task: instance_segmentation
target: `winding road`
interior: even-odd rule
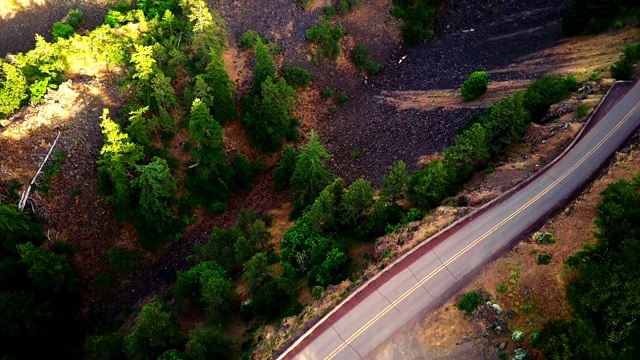
[[[278,359],[358,359],[367,357],[377,346],[417,315],[433,310],[464,285],[480,268],[510,247],[525,234],[541,224],[554,210],[563,205],[595,175],[599,169],[640,125],[640,83],[636,83],[615,106],[607,111],[604,105],[600,111],[607,113],[595,116],[569,148],[551,164],[498,200],[482,208],[446,229],[430,241],[408,253],[368,282],[316,324],[281,355]]]

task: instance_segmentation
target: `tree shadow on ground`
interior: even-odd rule
[[[87,29],[92,29],[102,23],[107,10],[105,0],[72,0],[68,1],[62,0],[24,1],[25,6],[13,6],[21,1],[0,0],[0,4],[4,8],[0,9],[0,57],[4,57],[8,53],[26,52],[35,46],[35,34],[41,34],[47,41],[52,41],[51,30],[54,23],[63,19],[70,9],[77,9],[82,11],[85,16],[83,27]]]

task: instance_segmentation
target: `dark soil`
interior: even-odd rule
[[[452,143],[457,128],[475,110],[463,109],[440,109],[429,111],[410,110],[400,111],[380,99],[382,91],[457,89],[473,71],[484,70],[489,72],[490,81],[532,79],[543,74],[525,69],[493,74],[491,72],[534,57],[540,51],[558,44],[563,37],[561,30],[561,19],[570,4],[569,0],[556,1],[546,0],[523,1],[511,0],[495,0],[486,2],[450,0],[440,10],[437,18],[436,36],[433,40],[415,47],[400,46],[390,41],[382,41],[353,24],[354,32],[350,32],[349,17],[342,19],[355,42],[370,44],[373,55],[385,67],[377,79],[364,79],[364,75],[345,73],[336,68],[335,63],[321,59],[315,66],[307,55],[308,47],[304,42],[304,31],[319,22],[319,10],[305,11],[293,0],[257,0],[250,5],[229,0],[208,1],[227,21],[231,37],[236,38],[245,31],[252,29],[272,37],[282,48],[286,63],[293,63],[310,69],[314,75],[314,84],[319,90],[327,86],[346,91],[352,99],[318,122],[322,141],[334,156],[331,167],[335,174],[351,181],[363,176],[378,185],[392,162],[402,159],[407,163],[410,171],[417,169],[420,157],[438,152]],[[385,14],[369,19],[373,25]],[[356,159],[350,158],[353,152],[360,153]]]

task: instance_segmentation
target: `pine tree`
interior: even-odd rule
[[[255,50],[255,54],[256,64],[254,69],[253,88],[253,93],[257,95],[261,93],[262,88],[262,84],[269,78],[274,79],[276,75],[275,71],[275,67],[272,59],[267,48],[264,44],[261,39],[258,39],[254,48]]]
[[[291,181],[293,190],[294,215],[313,203],[315,199],[326,186],[330,184],[332,180],[332,176],[324,166],[325,162],[332,157],[319,142],[319,138],[315,131],[311,131],[309,143],[303,146],[299,155]]]
[[[172,176],[166,161],[155,156],[148,165],[136,166],[140,176],[133,182],[139,191],[139,205],[138,209],[148,224],[154,227],[160,233],[170,229],[173,212],[171,208],[172,203],[177,199],[177,184],[175,178]]]
[[[105,137],[105,143],[100,151],[101,157],[98,161],[98,170],[103,188],[110,194],[107,200],[115,209],[115,214],[123,219],[130,210],[129,206],[131,191],[131,187],[130,183],[133,178],[136,163],[142,159],[144,155],[141,148],[137,145],[129,140],[129,136],[121,131],[120,127],[108,117],[109,111],[104,108],[101,124],[102,132]]]
[[[199,164],[196,168],[201,177],[208,178],[225,165],[226,156],[223,149],[223,135],[222,128],[218,122],[211,116],[207,107],[200,99],[195,99],[192,106],[189,124],[190,136],[198,142],[198,147],[192,153],[192,157],[193,161]]]
[[[250,137],[257,146],[264,150],[271,151],[279,149],[282,144],[282,140],[290,131],[291,127],[296,126],[296,122],[293,115],[296,108],[295,89],[288,85],[284,79],[274,82],[270,76],[262,84],[262,95],[256,99],[252,111],[245,119],[249,132]]]
[[[210,105],[215,118],[222,123],[224,123],[237,117],[237,113],[234,98],[235,94],[234,83],[229,77],[224,67],[224,64],[220,55],[216,53],[212,52],[210,56],[210,61],[207,66],[203,75],[205,81],[209,87],[208,94],[212,100]]]
[[[396,201],[404,199],[407,190],[408,178],[406,169],[406,165],[401,159],[390,166],[388,175],[384,179],[381,194],[392,203],[396,203]]]

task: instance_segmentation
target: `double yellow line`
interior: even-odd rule
[[[441,271],[476,245],[485,239],[503,225],[514,218],[536,201],[549,192],[549,191],[566,178],[577,168],[581,165],[611,137],[629,118],[640,106],[638,102],[613,129],[593,148],[579,161],[560,177],[513,213],[504,219],[482,235],[439,266],[428,275],[396,299],[342,343],[342,344],[332,351],[325,359],[328,360],[332,359],[350,343],[370,327],[374,323],[394,308],[398,304],[413,293],[417,289]]]

